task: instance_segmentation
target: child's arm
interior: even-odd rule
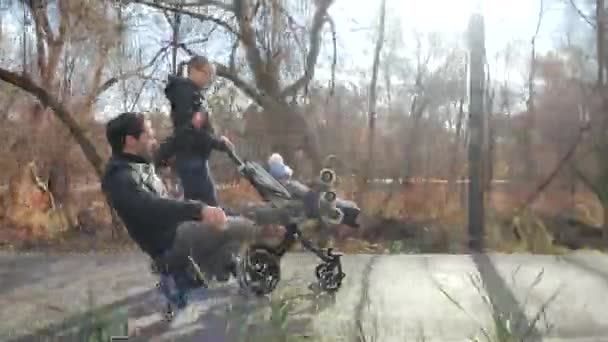
[[[223,137],[218,138],[214,136],[212,136],[212,147],[213,149],[225,152],[229,151],[231,149],[231,145],[228,140]]]
[[[219,138],[212,134],[206,131],[198,131],[196,135],[196,140],[201,149],[212,149],[227,152],[230,148],[229,144],[223,139]]]
[[[175,136],[170,136],[164,141],[160,144],[158,149],[154,157],[154,163],[157,167],[161,166],[166,166],[169,164],[168,162],[175,153],[175,140],[176,142]]]
[[[174,124],[180,126],[187,123],[190,119],[194,111],[199,110],[201,102],[200,96],[187,81],[180,77],[173,76],[169,76],[169,82],[165,90],[165,94],[171,105]]]

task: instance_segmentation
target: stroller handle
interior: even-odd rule
[[[233,147],[227,151],[227,153],[229,158],[236,164],[240,167],[244,166],[245,163],[244,162],[236,153]]]

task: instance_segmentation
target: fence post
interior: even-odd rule
[[[469,169],[468,214],[469,236],[469,249],[476,252],[483,251],[484,225],[484,201],[483,178],[483,157],[482,152],[484,137],[483,121],[484,103],[485,59],[485,43],[484,20],[482,15],[475,13],[470,18],[468,32],[469,56],[469,118],[468,122],[469,128],[469,142],[468,151]]]

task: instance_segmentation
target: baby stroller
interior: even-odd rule
[[[315,246],[312,241],[303,237],[302,228],[309,224],[319,224],[323,229],[342,224],[358,228],[357,221],[360,210],[354,202],[338,199],[334,188],[337,178],[335,172],[329,168],[321,170],[318,180],[311,188],[296,181],[290,181],[283,184],[275,179],[258,162],[242,160],[233,149],[227,153],[237,167],[240,175],[246,179],[256,190],[264,201],[263,204],[248,207],[244,212],[236,213],[227,211],[228,215],[241,215],[260,225],[277,224],[285,227],[286,233],[283,240],[276,246],[271,246],[261,243],[256,243],[247,247],[242,254],[235,250],[228,265],[228,274],[235,278],[242,289],[257,296],[263,296],[272,292],[279,283],[281,276],[280,260],[296,242],[300,242],[305,249],[315,254],[321,261],[315,268],[318,289],[330,293],[338,291],[345,277],[340,259],[342,254],[335,251],[331,248],[325,249]],[[172,272],[162,267],[162,261],[153,261],[153,269],[160,277],[159,288],[168,302],[167,318],[171,318],[176,310],[187,305],[187,291],[196,288],[207,288],[206,283],[197,264],[190,258],[190,269],[179,272]]]

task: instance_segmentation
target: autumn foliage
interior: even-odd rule
[[[325,0],[299,8],[311,23],[299,28],[288,10],[275,3],[241,8],[226,5],[212,10],[213,20],[208,18],[209,3],[182,9],[162,1],[135,1],[129,4],[58,0],[56,11],[19,1],[14,9],[29,18],[35,35],[24,35],[27,45],[13,44],[0,33],[0,45],[15,58],[0,61],[0,196],[0,244],[18,245],[27,240],[88,239],[113,242],[122,230],[100,193],[98,175],[108,155],[102,121],[122,110],[147,111],[159,138],[167,137],[171,129],[162,93],[162,82],[187,52],[203,52],[196,44],[210,40],[219,26],[222,39],[231,43],[228,60],[217,64],[218,80],[207,94],[217,131],[230,137],[243,156],[263,163],[271,152],[283,152],[298,180],[313,180],[326,155],[334,155],[331,163],[341,178],[339,189],[341,197],[358,200],[364,212],[360,230],[341,227],[332,233],[335,242],[346,250],[387,251],[397,247],[405,251],[464,252],[467,237],[468,126],[467,87],[468,73],[467,50],[460,44],[434,33],[416,33],[412,47],[402,52],[401,29],[381,23],[387,37],[385,45],[377,44],[373,88],[366,76],[354,83],[336,77],[337,62],[329,63],[331,81],[316,81],[314,71],[321,66],[320,47],[327,32],[333,55],[337,54],[336,27],[329,10],[334,2]],[[608,169],[604,85],[593,74],[597,63],[603,71],[603,63],[590,62],[586,51],[594,50],[570,41],[549,51],[528,56],[529,46],[512,46],[502,53],[506,64],[516,64],[510,56],[518,51],[526,57],[511,69],[529,68],[525,73],[535,84],[520,88],[508,79],[498,80],[495,74],[487,82],[483,156],[487,222],[486,237],[492,249],[508,251],[523,249],[550,253],[554,246],[598,247],[600,227],[608,228]],[[238,176],[235,168],[226,157],[215,153],[211,161],[222,203],[229,207],[260,200],[253,188]],[[156,11],[172,31],[172,38],[147,57],[134,38],[137,16],[142,11]],[[187,32],[197,37],[180,37],[180,17],[190,19]],[[163,170],[162,175],[171,183],[171,170]],[[169,67],[160,61],[172,59]]]

